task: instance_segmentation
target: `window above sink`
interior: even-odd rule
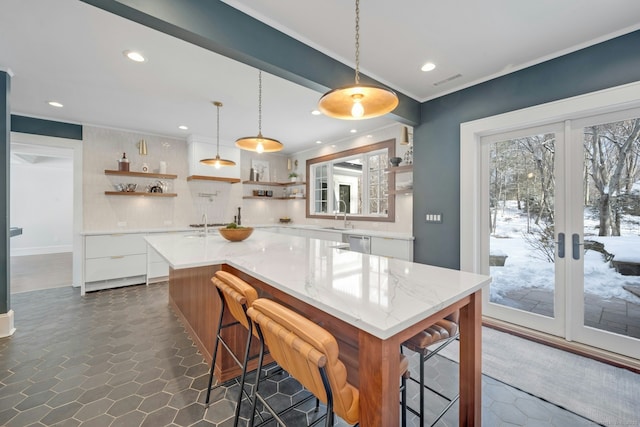
[[[384,221],[393,222],[395,218],[395,197],[389,197],[389,188],[395,188],[395,175],[386,173],[390,157],[395,157],[395,140],[392,139],[320,157],[309,159],[306,164],[307,182],[307,194],[306,217],[311,218],[333,219],[347,217],[349,221],[355,220],[364,221]]]

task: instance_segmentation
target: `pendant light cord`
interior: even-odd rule
[[[259,94],[258,98],[259,120],[258,126],[259,124],[259,136],[261,136],[261,120],[262,110],[261,106],[262,102],[262,73],[260,69],[259,74]]]
[[[360,40],[359,42],[360,37],[359,32],[360,28],[359,23],[360,22],[359,15],[359,0],[356,0],[356,7],[355,30],[355,57],[356,61],[355,66],[355,84],[358,85],[360,77],[359,74],[359,64],[360,44]]]
[[[220,125],[219,127],[220,105],[218,104],[216,104],[217,110],[217,122],[216,126],[217,126],[216,132],[217,142],[217,157],[219,157],[219,131]]]

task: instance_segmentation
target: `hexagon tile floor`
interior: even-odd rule
[[[218,387],[212,394],[212,404],[207,410],[204,404],[208,367],[168,305],[168,285],[163,283],[149,286],[142,285],[91,293],[81,298],[79,290],[69,287],[29,292],[12,295],[12,307],[16,314],[16,332],[12,337],[0,339],[0,426],[113,426],[231,426],[238,386]],[[595,424],[574,414],[483,375],[483,426],[589,426]],[[300,399],[308,394],[284,373],[273,377],[265,387],[280,404]],[[457,366],[447,359],[435,357],[431,368],[434,387],[449,395],[457,384]],[[286,416],[291,426],[299,426],[316,417],[311,401]],[[457,426],[457,408],[453,408],[437,425],[442,426]],[[434,394],[428,400],[430,414],[442,404]],[[250,409],[245,403],[242,412],[244,426]],[[414,404],[417,398],[415,385],[408,390]],[[410,425],[417,425],[415,417],[409,416]],[[417,359],[414,354],[411,358],[414,365]],[[347,425],[339,419],[338,426]]]

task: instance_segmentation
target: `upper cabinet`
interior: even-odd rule
[[[188,161],[188,176],[192,179],[203,179],[203,177],[225,178],[230,180],[219,179],[219,181],[236,182],[240,182],[240,150],[234,146],[232,147],[226,146],[221,143],[219,149],[219,154],[221,158],[234,161],[237,166],[229,166],[218,169],[211,166],[201,164],[199,160],[207,158],[215,158],[217,151],[218,153],[215,139],[192,135],[187,138],[188,151],[187,149]]]

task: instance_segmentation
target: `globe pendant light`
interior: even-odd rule
[[[217,142],[217,149],[215,158],[209,158],[200,160],[200,163],[211,166],[214,166],[217,170],[222,166],[234,166],[237,164],[233,161],[220,158],[219,151],[219,124],[220,108],[224,105],[218,101],[214,101],[213,103],[217,108],[217,130],[216,134]]]
[[[283,149],[283,144],[277,140],[270,138],[264,137],[261,132],[261,118],[262,112],[261,108],[262,100],[262,84],[261,69],[259,72],[259,91],[258,106],[259,110],[258,119],[258,123],[259,131],[257,136],[253,137],[244,137],[236,140],[236,146],[243,150],[254,151],[259,153],[266,152],[275,152]]]
[[[324,94],[320,100],[318,106],[319,110],[324,114],[331,117],[348,120],[355,120],[366,119],[380,116],[392,111],[399,103],[397,95],[393,91],[379,86],[371,85],[361,85],[359,82],[360,78],[359,69],[359,0],[356,0],[355,51],[355,58],[356,62],[355,73],[355,85],[346,86],[332,90]]]

